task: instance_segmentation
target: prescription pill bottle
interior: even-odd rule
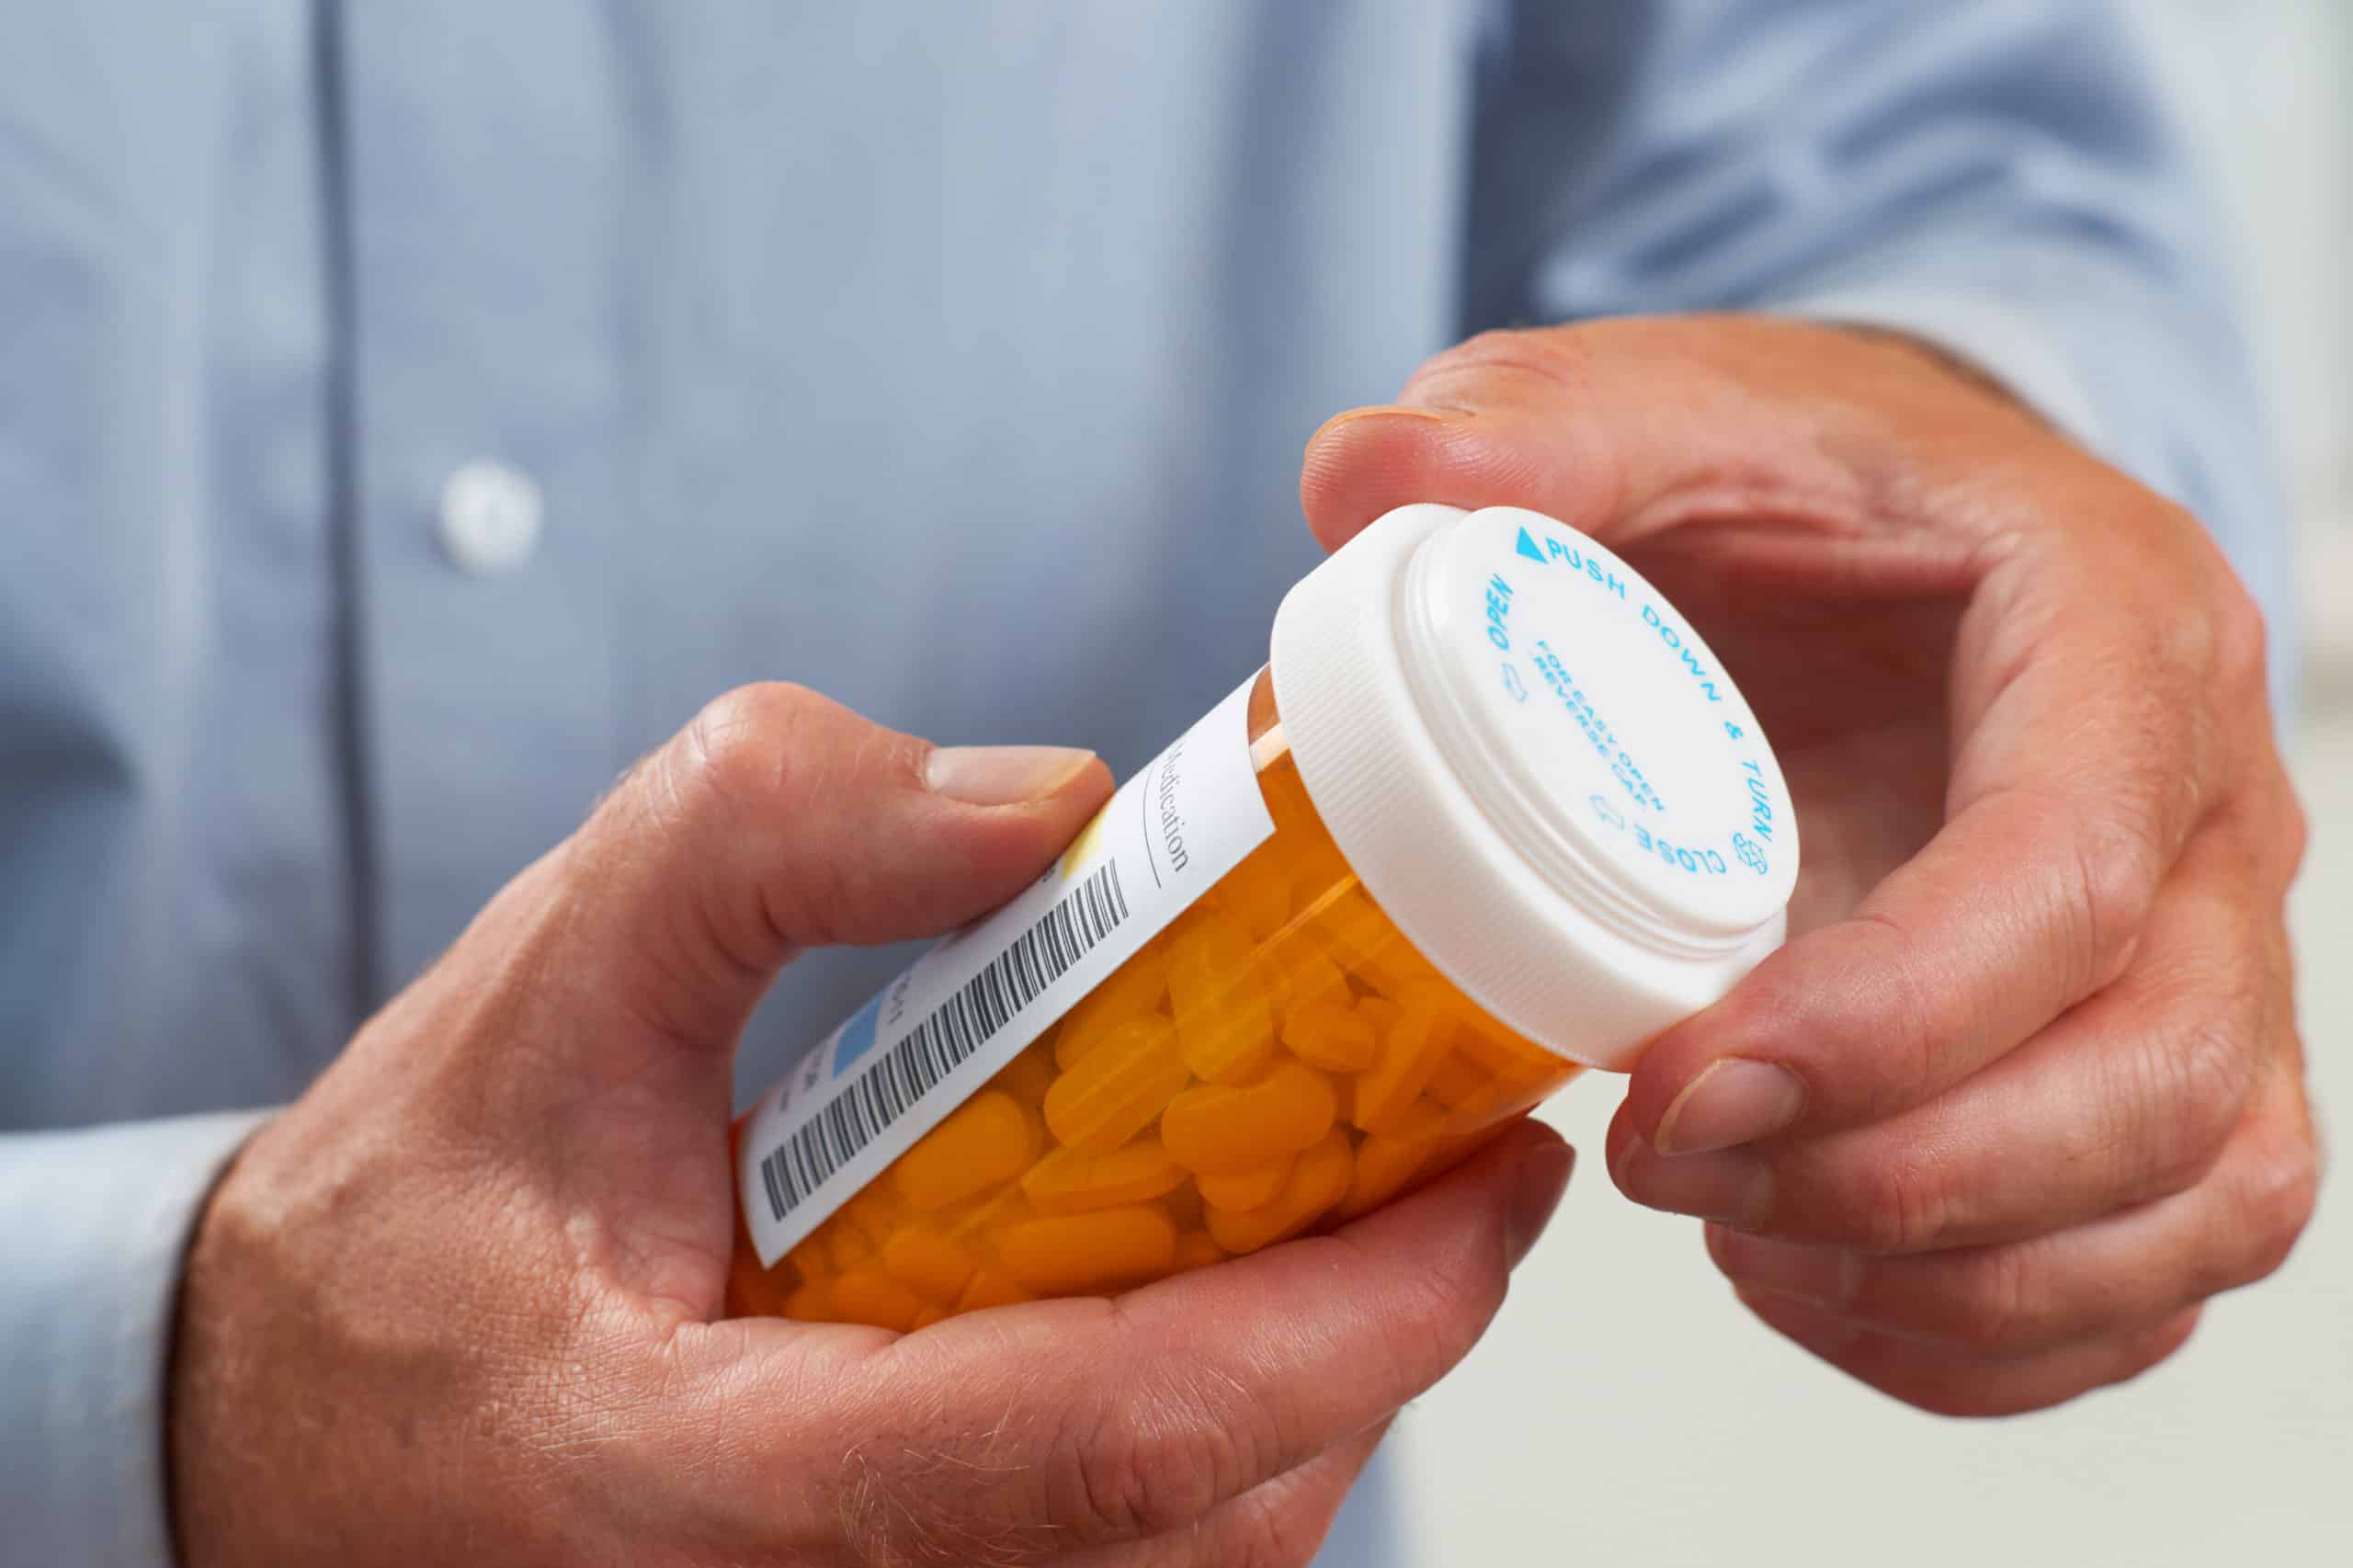
[[[735,1127],[739,1227],[730,1310],[914,1329],[951,1313],[1046,1296],[1112,1292],[1360,1215],[1443,1169],[1586,1066],[1625,1071],[1652,1036],[1721,995],[1780,941],[1798,855],[1787,788],[1752,712],[1704,642],[1669,604],[1609,550],[1539,514],[1415,506],[1387,514],[1295,586],[1277,613],[1269,663],[1121,788],[1051,869],[1012,903],[932,949],[823,1041]]]

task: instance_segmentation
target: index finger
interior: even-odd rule
[[[1151,1537],[1176,1529],[1375,1425],[1431,1385],[1472,1347],[1502,1301],[1508,1275],[1549,1215],[1567,1179],[1571,1153],[1550,1129],[1524,1122],[1427,1188],[1338,1230],[1177,1277],[1110,1300],[1073,1300],[985,1311],[883,1343],[853,1374],[860,1426],[880,1435],[862,1448],[863,1485],[915,1546],[966,1548],[985,1535],[1005,1561]],[[794,1324],[759,1324],[783,1369],[790,1362]]]
[[[2234,742],[2227,714],[2265,703],[2260,625],[2211,545],[2165,528],[2160,504],[2120,483],[2085,499],[2148,527],[2141,541],[2053,535],[2012,553],[1982,579],[1961,627],[1953,689],[1953,767],[1945,826],[1844,919],[1801,937],[1765,962],[1721,1003],[1661,1037],[1635,1072],[1628,1097],[1634,1129],[1663,1153],[1716,1150],[1796,1127],[1813,1132],[1876,1120],[1922,1104],[2004,1054],[2120,973],[2155,895],[2190,833],[2224,794]]]

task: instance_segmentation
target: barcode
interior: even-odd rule
[[[987,966],[831,1099],[813,1118],[761,1160],[761,1170],[773,1217],[779,1222],[830,1176],[998,1032],[1041,992],[1118,926],[1130,914],[1113,860],[1090,874],[996,956]]]

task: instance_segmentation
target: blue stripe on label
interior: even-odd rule
[[[834,1056],[833,1075],[837,1078],[845,1074],[852,1063],[873,1047],[876,1041],[880,1009],[888,990],[887,986],[879,992],[842,1026]]]

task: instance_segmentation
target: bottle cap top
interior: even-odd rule
[[[1292,589],[1277,616],[1271,654],[1276,699],[1303,784],[1340,849],[1375,900],[1422,952],[1501,1022],[1572,1060],[1623,1071],[1655,1033],[1718,998],[1779,942],[1799,859],[1792,810],[1783,776],[1751,710],[1703,640],[1654,587],[1607,548],[1553,520],[1522,509],[1413,506],[1384,516]]]

